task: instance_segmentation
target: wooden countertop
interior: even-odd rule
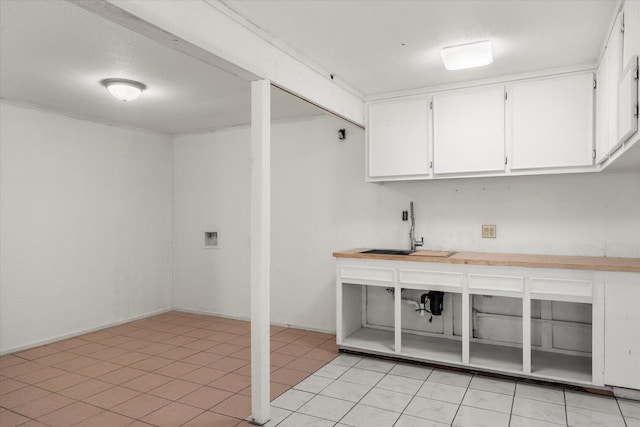
[[[403,261],[441,263],[502,266],[508,266],[586,270],[627,272],[640,272],[640,258],[618,258],[583,256],[541,255],[521,254],[487,253],[469,252],[429,251],[418,251],[408,255],[391,255],[367,254],[361,253],[370,249],[358,248],[332,253],[335,258],[348,258]]]

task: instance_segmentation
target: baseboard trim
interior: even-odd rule
[[[0,350],[0,356],[24,350],[58,341],[111,327],[116,326],[145,318],[172,311],[171,307],[165,308],[126,318],[104,324],[59,335],[42,340],[33,341],[26,344],[14,347]]]
[[[633,400],[640,401],[640,390],[633,389],[613,386],[613,392],[615,397]]]
[[[223,313],[216,312],[204,310],[193,309],[178,307],[174,307],[173,310],[187,313],[207,315],[224,318],[236,320],[246,321],[250,321],[250,317],[244,316],[236,316]],[[272,321],[270,325],[304,330],[314,332],[326,333],[331,334],[336,334],[335,330],[298,325],[274,321]]]
[[[35,341],[22,345],[5,349],[0,349],[0,356],[17,352],[69,338],[71,338],[88,333],[123,324],[172,311],[206,315],[242,321],[250,321],[250,317],[244,316],[237,316],[228,314],[205,310],[192,309],[180,307],[169,307],[122,319],[112,322],[59,335],[45,339]],[[315,332],[335,334],[335,330],[325,329],[280,322],[274,321],[271,325],[289,328],[292,328]]]

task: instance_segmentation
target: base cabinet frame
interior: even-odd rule
[[[607,277],[613,277],[610,273],[597,271],[477,265],[342,258],[338,258],[336,287],[337,303],[337,344],[344,349],[420,361],[554,381],[601,387],[605,385],[604,363],[605,355],[605,321],[604,290]],[[560,350],[541,351],[540,347],[532,348],[532,304],[534,300],[567,303],[591,304],[591,356]],[[459,295],[462,299],[460,316],[461,326],[459,335],[422,334],[402,328],[403,290],[418,291],[443,291],[447,295]],[[505,345],[475,339],[472,327],[472,303],[474,296],[507,297],[522,300],[522,343]],[[367,290],[382,287],[394,295],[388,304],[393,304],[393,328],[367,324]],[[444,310],[454,310],[451,300]]]

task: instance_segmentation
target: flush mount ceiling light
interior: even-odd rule
[[[139,82],[126,79],[103,79],[101,82],[114,97],[124,102],[136,99],[146,87],[145,85]]]
[[[441,50],[441,57],[447,70],[457,70],[482,66],[490,64],[493,60],[491,42],[487,40],[446,47]]]

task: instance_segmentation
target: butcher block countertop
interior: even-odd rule
[[[640,272],[640,258],[618,258],[582,256],[542,255],[467,252],[433,251],[417,251],[408,255],[391,255],[367,254],[361,253],[370,249],[359,248],[332,253],[335,258],[346,258],[422,262],[480,265],[546,268],[605,271],[626,272]]]

